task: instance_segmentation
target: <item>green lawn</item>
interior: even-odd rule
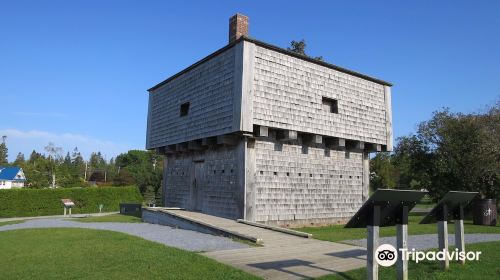
[[[416,208],[428,209],[429,211],[437,204],[433,203],[419,203],[415,205],[415,209]]]
[[[426,279],[434,280],[477,279],[500,279],[500,242],[486,242],[466,245],[466,251],[482,251],[479,261],[466,262],[465,266],[454,262],[450,262],[450,269],[446,271],[441,270],[438,262],[434,261],[426,261],[417,263],[409,261],[409,279],[428,280]],[[362,268],[337,275],[329,275],[318,279],[324,280],[341,280],[350,279],[348,280],[366,279],[366,268]],[[379,279],[396,279],[396,270],[394,265],[388,268],[379,267]]]
[[[425,195],[424,198],[422,198],[418,204],[416,204],[415,208],[422,208],[429,209],[429,210],[433,208],[436,204],[428,195]]]
[[[140,223],[142,222],[141,218],[140,218],[133,216],[118,214],[110,214],[112,215],[101,216],[89,217],[79,218],[75,218],[71,219],[72,221],[81,222],[111,222],[132,223]]]
[[[337,241],[357,239],[362,239],[366,238],[366,228],[360,228],[350,229],[344,228],[344,225],[331,225],[333,226],[315,227],[310,227],[298,228],[297,230],[313,234],[314,238],[322,240],[335,242]],[[410,214],[408,229],[410,235],[427,234],[437,233],[437,224],[419,224],[422,218],[422,214]],[[473,225],[471,221],[464,221],[465,233],[500,233],[500,224],[495,227],[489,226],[483,226]],[[396,234],[396,226],[384,227],[380,228],[380,237],[395,236]],[[449,233],[454,233],[454,225],[450,221],[448,228]]]
[[[17,224],[25,222],[27,220],[13,220],[15,221],[0,222],[0,226],[8,225],[13,224]]]
[[[0,232],[0,274],[2,279],[259,279],[251,275],[197,254],[173,248],[122,233],[98,230],[67,228],[54,228],[50,229],[28,229]]]

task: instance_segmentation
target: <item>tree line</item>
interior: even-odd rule
[[[434,112],[431,119],[420,123],[415,133],[397,139],[397,144],[392,153],[379,153],[371,161],[371,183],[372,189],[383,188],[410,189],[424,189],[429,191],[432,198],[437,199],[450,190],[473,191],[479,191],[483,198],[499,198],[500,192],[500,100],[493,105],[481,112],[471,113],[453,113],[448,109],[444,109]]]
[[[429,191],[432,198],[437,199],[450,190],[479,191],[483,197],[500,199],[500,100],[487,109],[480,112],[466,114],[462,113],[453,113],[446,109],[434,112],[431,119],[420,123],[415,133],[398,138],[393,152],[378,153],[370,162],[370,187],[374,190],[381,188],[408,189],[424,189]],[[86,187],[94,184],[119,186],[130,185],[137,185],[147,201],[160,201],[163,163],[163,157],[151,151],[131,150],[107,161],[100,152],[92,153],[86,162],[77,148],[63,156],[61,148],[50,143],[45,148],[45,153],[33,151],[26,160],[22,152],[18,154],[15,161],[9,164],[22,167],[28,180],[26,185],[31,188],[66,187]],[[7,158],[8,149],[4,140],[0,145],[0,166],[8,165]]]
[[[33,150],[27,159],[23,153],[18,153],[14,162],[8,163],[8,149],[5,139],[0,145],[0,166],[17,166],[22,168],[27,179],[26,187],[33,188],[62,188],[98,186],[118,186],[137,185],[144,197],[146,202],[156,201],[158,204],[161,200],[161,187],[163,163],[163,157],[152,151],[131,150],[108,160],[103,155],[100,151],[91,153],[89,160],[84,159],[77,147],[64,155],[62,147],[57,147],[53,142],[44,147],[44,153]]]

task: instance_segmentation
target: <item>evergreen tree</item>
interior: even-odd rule
[[[295,53],[306,56],[308,56],[305,51],[307,45],[304,39],[300,40],[302,41],[298,41],[292,40],[289,47],[286,49],[288,50]],[[317,56],[319,57],[312,57],[315,59],[321,61],[323,61],[323,57],[321,56]]]
[[[161,199],[157,199],[161,196],[161,188],[163,164],[163,157],[151,151],[143,151],[131,150],[126,153],[118,155],[115,160],[115,164],[119,171],[114,178],[114,183],[117,185],[123,185],[136,184],[147,202],[156,200],[157,205],[161,203]]]
[[[17,156],[16,155],[16,159],[13,164],[15,166],[20,166],[24,165],[25,161],[25,157],[23,153],[19,152]]]
[[[106,164],[106,163],[100,151],[96,153],[95,152],[91,153],[90,159],[89,162],[93,169],[100,169],[104,167]]]
[[[70,154],[68,151],[64,159],[64,165],[68,166],[68,167],[72,165],[72,161],[70,155]]]
[[[290,44],[290,47],[287,48],[288,50],[293,52],[299,54],[306,56],[305,50],[306,46],[306,43],[304,39],[300,40],[302,41],[298,41],[292,40]]]
[[[42,154],[37,152],[34,150],[33,150],[28,160],[30,164],[36,165],[36,161],[41,158],[44,158]]]
[[[71,159],[72,163],[75,167],[79,167],[84,165],[84,160],[79,151],[77,147],[75,147],[72,154]]]

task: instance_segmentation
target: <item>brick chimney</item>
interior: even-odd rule
[[[248,17],[240,14],[236,14],[230,18],[229,21],[229,44],[230,44],[237,40],[242,36],[248,36],[248,25],[249,27],[248,21],[249,21]]]

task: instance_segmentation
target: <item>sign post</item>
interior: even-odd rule
[[[402,190],[379,189],[369,198],[345,226],[347,228],[367,228],[367,279],[372,280],[378,280],[378,275],[377,248],[379,248],[379,228],[389,226],[397,226],[397,251],[401,249],[407,249],[408,231],[408,213],[427,192],[422,191]],[[397,268],[397,279],[408,280],[408,261],[401,256],[396,260]],[[390,260],[397,255],[397,252],[383,252]]]
[[[438,236],[438,244],[439,250],[445,252],[444,260],[441,261],[441,267],[445,270],[449,268],[448,249],[448,230],[447,225],[450,218],[454,219],[455,227],[455,245],[459,252],[465,252],[464,233],[464,226],[463,222],[464,216],[464,209],[478,194],[478,192],[469,192],[449,191],[427,215],[422,220],[419,224],[428,224],[437,222]],[[459,263],[464,264],[466,260],[462,259],[459,259]]]
[[[62,204],[63,202],[64,210],[64,215],[65,217],[67,213],[67,209],[69,212],[69,216],[70,218],[72,214],[71,211],[75,204],[74,203],[71,199],[61,199]]]
[[[400,213],[398,213],[398,218],[396,222],[397,232],[397,248],[398,250],[402,249],[407,252],[408,246],[407,244],[408,240],[408,220],[409,206],[404,204],[401,208]],[[408,279],[408,260],[403,260],[402,256],[396,260],[398,279]]]
[[[458,209],[458,213],[456,213],[455,220],[455,246],[459,251],[460,252],[465,252],[464,228],[464,207],[462,203],[461,202]],[[463,265],[465,263],[465,259],[459,259],[459,263]]]
[[[380,205],[373,205],[373,215],[367,226],[368,237],[367,242],[367,265],[368,275],[367,279],[378,279],[378,264],[375,258],[375,252],[379,245],[379,237],[380,215]]]

